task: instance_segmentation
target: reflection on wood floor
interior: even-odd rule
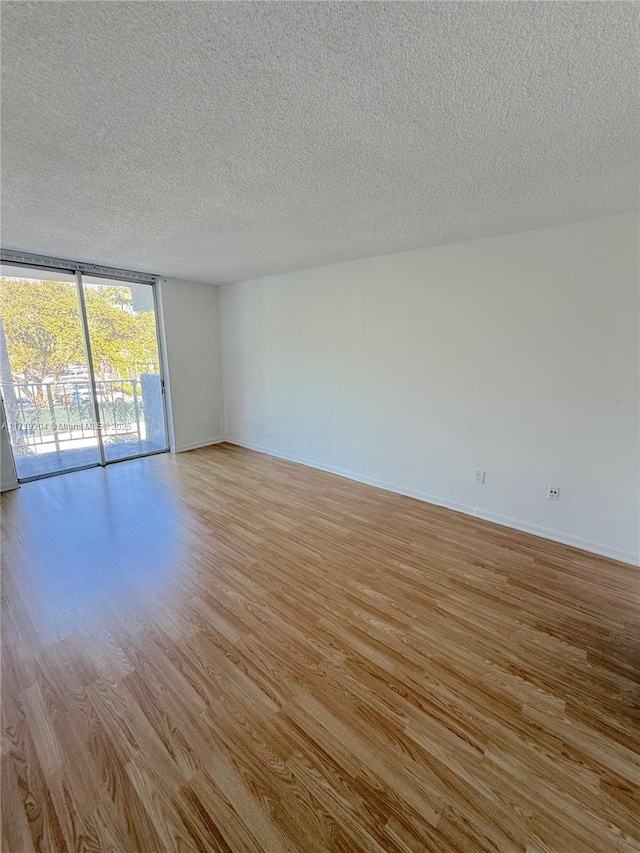
[[[16,455],[15,460],[17,477],[21,480],[27,480],[38,477],[44,477],[75,469],[99,465],[99,453],[97,439],[92,447],[75,448],[67,446],[62,442],[60,451],[52,451],[44,453],[30,453],[22,456]],[[105,447],[105,454],[107,462],[113,462],[132,457],[161,452],[165,449],[149,441],[143,440],[124,440],[117,443],[106,442]]]
[[[2,628],[3,634],[2,745],[3,849],[10,851],[325,851],[599,853],[640,850],[640,731],[638,713],[640,610],[637,569],[314,470],[222,444],[176,456],[161,455],[29,484],[2,497]]]

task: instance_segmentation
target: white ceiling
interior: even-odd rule
[[[19,2],[2,4],[2,242],[4,247],[218,283],[295,268],[599,216],[638,205],[638,5],[626,2],[388,3],[275,2]]]

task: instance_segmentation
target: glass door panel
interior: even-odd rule
[[[82,279],[86,309],[88,333],[94,371],[100,427],[106,462],[165,451],[168,446],[153,286],[83,275]]]
[[[99,464],[99,441],[94,414],[88,365],[75,275],[67,273],[2,264],[0,268],[0,389],[4,401],[8,428],[18,479],[23,481]]]

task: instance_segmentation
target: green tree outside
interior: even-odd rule
[[[57,281],[21,279],[0,277],[0,315],[3,324],[8,360],[15,381],[40,385],[46,380],[57,382],[72,364],[86,364],[75,284]],[[89,285],[84,289],[95,370],[98,379],[134,379],[142,372],[159,372],[154,311],[135,312],[132,307],[131,287],[112,285],[96,287]]]

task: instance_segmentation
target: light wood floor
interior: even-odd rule
[[[3,551],[2,783],[5,851],[334,851],[591,853],[640,850],[639,602],[637,569],[283,461],[225,445],[174,456],[159,456],[33,483],[2,497]]]

